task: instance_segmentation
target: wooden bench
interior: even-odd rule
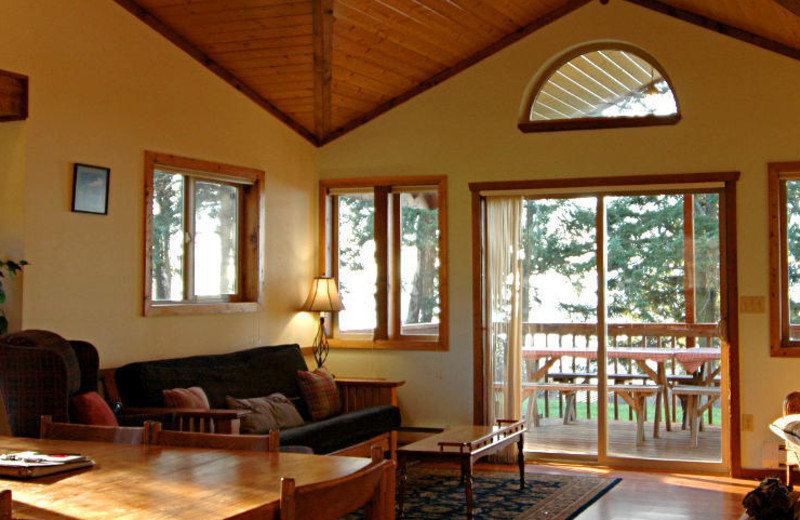
[[[702,414],[712,406],[721,396],[721,388],[717,386],[679,385],[672,388],[672,394],[686,399],[686,417],[688,417],[691,436],[691,443],[693,447],[697,447],[699,426],[702,419]],[[705,396],[707,398],[704,404],[700,405],[700,398]]]
[[[567,403],[563,421],[565,425],[576,420],[576,393],[580,391],[598,391],[598,386],[589,384],[554,383],[523,383],[523,401],[527,398],[531,398],[531,404],[529,404],[528,425],[539,426],[538,414],[535,395],[535,391],[557,391],[563,394]],[[663,388],[659,385],[618,385],[608,385],[608,389],[623,398],[634,412],[637,425],[637,446],[645,441],[644,424],[646,418],[645,407],[645,401],[648,396],[659,393]],[[658,436],[660,418],[656,414],[654,429],[654,437]]]

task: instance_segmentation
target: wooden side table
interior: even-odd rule
[[[520,476],[520,489],[524,489],[525,484],[524,471],[524,436],[525,428],[524,421],[516,420],[499,420],[496,426],[460,426],[448,429],[441,433],[397,449],[397,457],[400,475],[399,504],[399,518],[403,517],[404,496],[407,483],[407,466],[414,462],[436,462],[455,465],[461,468],[461,476],[465,486],[467,518],[472,520],[473,498],[473,470],[475,462],[485,456],[496,453],[515,442],[518,444],[518,461]]]

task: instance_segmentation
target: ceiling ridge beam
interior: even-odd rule
[[[469,67],[496,53],[547,25],[555,21],[589,3],[594,0],[568,0],[564,4],[511,33],[485,48],[443,70],[409,90],[389,100],[372,110],[332,131],[321,142],[321,146],[349,132],[406,101],[450,78]]]
[[[223,67],[192,43],[133,0],[112,0],[156,31],[226,82],[295,131],[315,146],[320,146],[320,141],[316,136],[274,105],[239,78]]]
[[[314,100],[314,117],[315,133],[319,142],[324,142],[331,130],[332,122],[332,70],[333,48],[333,0],[313,0],[313,58],[314,82],[313,86]]]
[[[717,20],[685,9],[675,7],[659,0],[625,0],[625,1],[672,17],[707,29],[718,33],[794,59],[800,60],[800,49],[796,48]],[[790,4],[789,0],[774,0],[783,5]]]

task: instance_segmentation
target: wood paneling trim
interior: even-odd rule
[[[318,140],[324,140],[331,128],[332,114],[331,94],[333,43],[333,28],[334,24],[333,7],[333,0],[313,0],[313,41],[314,78],[315,132]]]
[[[487,420],[485,407],[486,395],[485,384],[484,333],[485,327],[483,297],[484,278],[483,249],[483,202],[479,192],[471,192],[472,233],[472,290],[473,342],[473,424],[485,424]]]
[[[548,13],[481,50],[454,65],[443,70],[409,90],[386,102],[360,117],[334,130],[326,139],[321,141],[321,146],[343,135],[417,95],[425,91],[512,44],[529,35],[535,31],[557,20],[592,1],[590,0],[568,0],[560,7]]]
[[[800,0],[773,0],[777,3],[788,10],[797,15],[800,16]]]
[[[742,41],[792,58],[800,60],[800,50],[784,44],[708,17],[697,14],[690,11],[672,6],[658,0],[625,0],[629,2],[678,19]]]
[[[215,74],[238,90],[268,112],[283,122],[313,144],[318,146],[320,142],[317,137],[254,90],[229,71],[224,68],[193,44],[145,9],[132,0],[113,0],[118,4],[180,48]]]
[[[526,121],[518,123],[519,130],[525,133],[578,130],[609,128],[623,128],[670,125],[677,124],[681,118],[680,114],[666,116],[657,116],[653,115],[633,117],[611,117],[577,118],[558,120],[544,120]]]
[[[29,81],[27,76],[7,71],[0,70],[0,122],[9,121],[25,120],[28,116],[28,85]]]
[[[469,190],[474,191],[527,190],[569,188],[580,188],[649,185],[669,185],[687,183],[705,183],[726,182],[738,180],[741,172],[710,172],[704,173],[639,175],[608,177],[586,177],[570,179],[545,179],[535,180],[479,182],[469,183]]]

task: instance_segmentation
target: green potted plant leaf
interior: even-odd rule
[[[22,271],[23,267],[29,263],[24,260],[17,262],[9,260],[5,261],[0,260],[0,306],[5,305],[6,295],[4,287],[4,283],[5,279],[13,279],[17,273]],[[0,307],[0,335],[5,334],[8,330],[8,321],[5,314],[5,311]]]

